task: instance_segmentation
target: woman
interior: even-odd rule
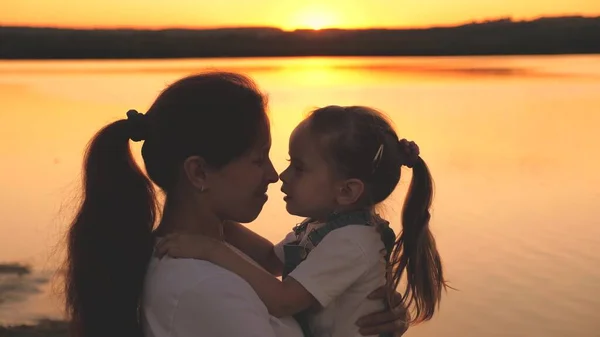
[[[92,140],[85,157],[83,201],[69,231],[66,288],[66,302],[74,336],[129,336],[133,337],[192,336],[301,336],[301,329],[292,318],[276,319],[269,316],[264,305],[249,285],[234,274],[204,261],[151,258],[156,237],[172,232],[191,232],[226,241],[274,275],[281,274],[282,264],[273,253],[272,244],[239,224],[254,221],[267,199],[267,186],[279,179],[269,158],[270,132],[265,99],[251,80],[241,75],[228,73],[207,73],[178,80],[162,92],[145,115],[129,110],[127,118],[107,125]],[[400,305],[398,310],[372,315],[361,322],[365,336],[393,331],[400,335],[405,331],[405,313]],[[129,148],[129,140],[145,141],[141,151],[148,177],[136,166]],[[165,202],[157,228],[153,231],[158,214],[153,182],[165,193]]]

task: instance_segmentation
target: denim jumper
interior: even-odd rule
[[[350,225],[361,225],[370,226],[375,224],[371,212],[367,211],[355,211],[338,214],[334,214],[329,217],[324,225],[314,230],[308,234],[308,239],[315,248],[327,234],[334,230]],[[282,278],[285,279],[301,262],[305,260],[310,252],[307,248],[299,244],[301,235],[306,231],[308,224],[314,220],[309,218],[292,228],[298,239],[294,242],[283,245],[284,259],[284,268]],[[378,222],[384,222],[383,230],[381,235],[386,251],[385,258],[388,262],[395,242],[395,233],[389,226],[389,222],[382,219],[377,219]],[[312,333],[310,330],[308,318],[308,311],[303,311],[293,316],[298,322],[302,329],[304,337],[313,337]],[[380,337],[388,337],[394,334],[381,334]],[[386,309],[388,307],[386,301]]]

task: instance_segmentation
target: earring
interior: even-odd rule
[[[204,185],[202,185],[200,191],[200,193],[203,193],[205,189]]]

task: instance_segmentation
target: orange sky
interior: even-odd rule
[[[75,27],[134,27],[145,28],[190,27],[257,26],[273,26],[285,29],[334,27],[345,28],[390,27],[408,27],[453,24],[485,19],[510,16],[517,19],[527,19],[541,16],[574,15],[600,16],[600,0],[324,0],[320,1],[306,0],[90,0],[0,0],[0,25],[23,25]]]

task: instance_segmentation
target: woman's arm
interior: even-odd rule
[[[274,245],[268,240],[239,223],[230,221],[226,221],[224,224],[224,233],[226,241],[247,255],[259,264],[270,273],[275,276],[281,276],[283,271],[283,264],[274,251]]]
[[[163,239],[157,246],[157,256],[167,255],[178,258],[190,258],[206,260],[218,265],[235,273],[248,282],[264,303],[271,315],[277,317],[290,316],[318,304],[314,297],[299,283],[291,277],[281,281],[261,268],[241,256],[219,241],[204,236],[176,234],[171,234]]]

